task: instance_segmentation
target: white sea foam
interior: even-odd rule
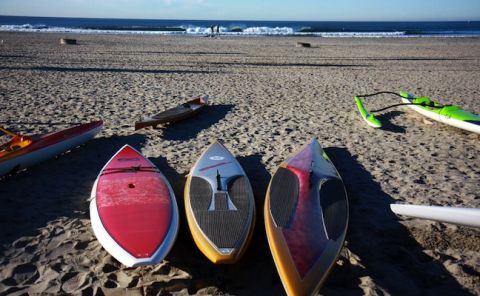
[[[244,28],[236,27],[234,31],[230,31],[230,28],[221,26],[220,31],[221,35],[244,36],[307,36],[330,37],[368,37],[372,38],[393,37],[467,37],[478,36],[478,32],[465,32],[454,34],[447,32],[440,32],[421,34],[416,34],[412,35],[402,31],[390,32],[299,32],[290,27],[268,27],[264,26],[256,27],[248,27]],[[180,30],[169,30],[165,28],[157,31],[151,30],[144,31],[140,29],[138,30],[89,29],[79,28],[57,27],[51,27],[41,24],[31,25],[33,24],[25,24],[21,25],[0,25],[0,31],[29,32],[44,32],[67,33],[92,34],[125,34],[148,35],[198,35],[203,36],[212,34],[211,27],[195,26],[182,26]]]
[[[293,29],[289,27],[273,27],[275,28],[267,27],[249,27],[251,28],[246,28],[242,33],[250,35],[294,35],[294,32],[295,33]]]

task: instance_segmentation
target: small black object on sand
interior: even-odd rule
[[[311,44],[309,43],[301,42],[297,42],[296,47],[311,47]]]
[[[73,45],[77,44],[77,43],[76,39],[61,38],[60,40],[60,44],[65,45],[65,44],[69,45]]]

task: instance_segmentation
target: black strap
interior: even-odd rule
[[[221,177],[219,172],[217,168],[216,182],[217,180],[217,191],[222,191],[221,181]]]
[[[132,167],[114,168],[106,168],[101,175],[105,175],[117,173],[121,173],[138,172],[159,172],[158,168],[146,166],[145,167],[139,166],[130,166]]]
[[[399,97],[403,97],[401,95],[395,92],[387,91],[382,91],[375,93],[371,94],[361,95],[357,95],[357,97],[361,97],[363,98],[375,96],[382,94],[390,94],[395,95]]]
[[[446,105],[436,105],[432,102],[429,104],[425,103],[402,103],[390,105],[386,107],[379,109],[369,111],[370,113],[374,113],[386,110],[392,108],[400,106],[409,105],[416,105],[426,107],[436,108],[440,109],[444,107],[451,106],[450,104]],[[363,98],[375,96],[383,94],[389,94],[394,95],[398,97],[404,98],[404,97],[397,93],[389,91],[381,91],[376,93],[363,95],[359,95],[356,97],[360,97]]]
[[[396,104],[385,107],[380,109],[372,110],[370,111],[371,113],[383,111],[394,107],[406,105],[416,105],[421,106],[434,108],[438,108],[440,109],[447,106],[452,106],[450,105],[440,105],[436,106],[432,104],[420,103],[398,103],[400,104]]]

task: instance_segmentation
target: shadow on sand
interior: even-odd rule
[[[209,55],[213,56],[228,55],[244,55],[244,53],[240,52],[217,52],[211,51],[213,52],[201,51],[186,52],[180,51],[175,52],[169,51],[171,52],[161,51],[136,51],[132,53],[130,52],[127,53],[129,54],[142,55],[147,54],[152,55],[150,54],[161,55],[167,55],[165,54],[172,55],[192,55],[196,56],[201,55]]]
[[[163,131],[162,138],[166,140],[175,140],[180,141],[189,140],[197,137],[198,133],[205,129],[207,129],[213,125],[217,123],[222,119],[233,109],[234,105],[230,104],[224,105],[212,105],[207,108],[199,114],[193,117],[183,121],[166,126],[161,128]]]
[[[369,65],[351,64],[343,64],[321,63],[264,63],[260,62],[258,63],[224,62],[208,62],[212,65],[231,66],[235,66],[246,67],[250,66],[257,67],[295,67],[310,68],[308,67],[317,68],[364,68],[369,67]]]
[[[392,124],[391,121],[392,119],[401,115],[405,113],[401,111],[392,111],[385,113],[377,115],[376,114],[376,118],[382,123],[382,127],[381,129],[395,133],[405,133],[405,129],[403,127],[396,125]]]
[[[4,254],[6,246],[21,237],[34,235],[38,228],[44,227],[48,222],[61,217],[68,217],[72,218],[79,217],[84,218],[89,216],[87,202],[89,198],[93,184],[98,174],[107,161],[126,143],[138,149],[145,145],[145,137],[141,135],[126,136],[94,139],[79,147],[55,159],[51,159],[17,174],[7,177],[0,181],[0,226],[0,255]]]
[[[398,218],[391,211],[389,205],[394,202],[393,198],[382,191],[381,187],[373,178],[354,158],[345,148],[326,148],[325,150],[336,166],[344,181],[349,198],[349,226],[347,235],[348,249],[357,256],[364,268],[351,266],[348,261],[342,266],[336,266],[322,291],[326,294],[338,294],[338,291],[344,291],[350,294],[354,291],[360,295],[364,292],[359,288],[362,283],[361,278],[368,276],[380,287],[392,295],[471,295],[467,290],[463,288],[442,264],[424,253],[422,247],[412,237],[408,229],[398,222]],[[384,294],[379,290],[371,293]]]
[[[63,73],[74,72],[74,73],[79,72],[83,73],[86,72],[109,73],[128,73],[151,74],[200,74],[219,73],[218,71],[196,70],[171,70],[149,69],[141,69],[119,68],[92,68],[84,67],[86,68],[64,67],[45,67],[47,66],[39,67],[10,67],[2,66],[0,70],[33,71],[61,72]]]

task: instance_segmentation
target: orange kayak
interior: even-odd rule
[[[8,142],[0,146],[0,176],[25,168],[29,167],[82,144],[96,135],[103,127],[103,121],[95,121],[59,131],[44,134],[29,136],[16,135]]]

